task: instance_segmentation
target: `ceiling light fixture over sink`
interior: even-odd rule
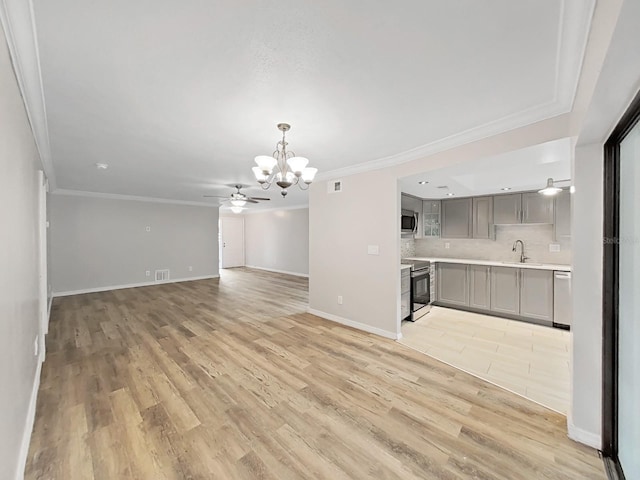
[[[307,167],[308,159],[303,157],[297,157],[293,151],[287,151],[287,143],[285,139],[285,134],[291,127],[289,124],[281,123],[276,126],[282,133],[282,140],[276,144],[276,149],[271,156],[263,155],[255,157],[255,161],[258,166],[252,168],[257,181],[261,184],[262,188],[266,191],[275,182],[281,189],[281,194],[284,198],[288,193],[287,189],[291,186],[296,184],[303,190],[307,190],[309,185],[313,180],[317,172],[317,168]]]
[[[557,194],[561,192],[562,188],[555,186],[554,183],[571,181],[568,179],[558,180],[554,182],[553,178],[548,178],[546,186],[542,189],[537,192],[541,194],[547,196],[552,196]]]

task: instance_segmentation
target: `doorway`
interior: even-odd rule
[[[640,203],[640,91],[605,145],[604,225],[603,306],[603,448],[609,477],[615,479],[640,478],[640,458],[637,454],[640,449],[640,418],[636,412],[640,403],[640,381],[637,374],[640,369],[640,299],[637,293],[640,289],[640,214],[637,208]]]
[[[245,262],[244,247],[244,219],[241,217],[220,217],[220,268],[228,268],[244,266]]]

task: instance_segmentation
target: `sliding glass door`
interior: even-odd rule
[[[640,124],[637,124],[620,144],[619,209],[618,304],[618,388],[617,396],[618,408],[618,458],[623,471],[627,479],[640,478]]]
[[[610,478],[640,479],[640,92],[605,145],[605,193],[603,319],[603,376],[604,384],[603,407],[603,449]]]

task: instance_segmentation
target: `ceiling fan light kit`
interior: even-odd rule
[[[303,190],[308,189],[308,185],[312,182],[318,170],[312,167],[307,167],[309,160],[304,157],[297,157],[294,152],[287,150],[287,143],[285,137],[286,133],[291,127],[289,124],[281,123],[276,126],[282,133],[282,139],[276,144],[276,148],[271,156],[263,155],[255,157],[256,166],[252,170],[258,182],[264,190],[269,189],[274,183],[281,188],[281,194],[284,198],[288,192],[288,188],[296,184]]]
[[[259,197],[249,197],[240,191],[243,185],[238,184],[233,186],[236,188],[236,192],[234,192],[229,196],[205,195],[203,197],[212,198],[222,198],[226,199],[222,202],[227,202],[231,204],[231,211],[237,214],[242,212],[244,208],[247,203],[251,203],[255,204],[260,202],[258,201],[269,201],[269,198]]]

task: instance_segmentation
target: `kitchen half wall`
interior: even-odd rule
[[[496,240],[476,239],[449,239],[437,238],[411,239],[403,238],[401,242],[401,257],[410,256],[448,258],[459,258],[481,260],[504,261],[518,261],[520,253],[519,246],[517,252],[512,252],[512,247],[515,240],[520,239],[525,243],[525,253],[530,263],[571,264],[571,244],[570,239],[562,239],[558,241],[553,240],[553,225],[501,225],[496,227]],[[560,252],[549,252],[549,244],[560,244]],[[448,242],[450,248],[445,248]]]

